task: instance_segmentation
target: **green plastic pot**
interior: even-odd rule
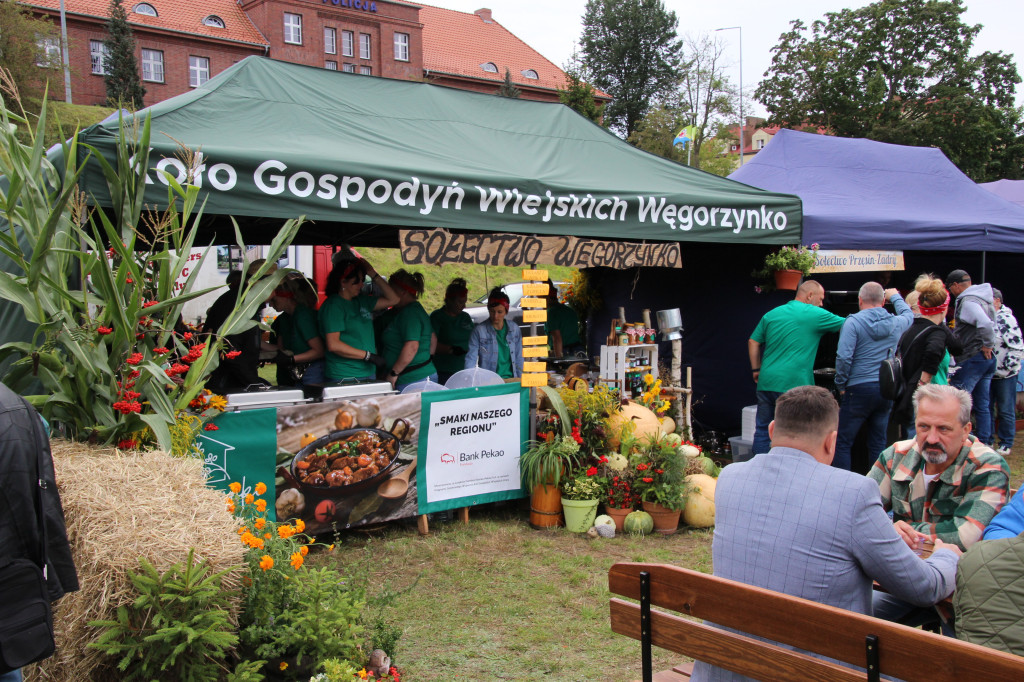
[[[592,527],[597,513],[597,508],[599,503],[599,499],[585,500],[570,500],[563,498],[562,503],[566,527],[568,531],[579,533],[584,533]]]

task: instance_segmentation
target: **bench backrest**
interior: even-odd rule
[[[617,562],[609,571],[610,593],[640,601],[642,573],[649,574],[649,606],[664,608],[739,631],[733,633],[692,619],[651,610],[646,627],[641,622],[645,605],[611,598],[611,627],[614,632],[644,641],[645,632],[651,644],[757,679],[860,680],[878,678],[879,673],[903,679],[926,679],[930,682],[957,682],[968,679],[991,680],[1024,679],[1024,658],[826,605],[670,565]],[[858,670],[746,636],[761,637],[856,666]],[[650,679],[649,649],[645,651],[644,679]]]

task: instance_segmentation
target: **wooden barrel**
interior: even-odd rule
[[[555,528],[564,526],[560,492],[557,486],[551,485],[535,486],[531,498],[530,525],[535,529]]]

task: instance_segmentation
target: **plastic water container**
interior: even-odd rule
[[[756,415],[757,405],[747,406],[742,409],[741,427],[742,433],[741,438],[746,441],[752,441],[754,436],[756,421]]]
[[[731,437],[729,440],[732,453],[732,458],[733,462],[741,462],[749,460],[753,457],[752,444],[752,440],[748,440],[741,437]]]

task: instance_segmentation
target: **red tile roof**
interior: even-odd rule
[[[490,24],[479,15],[420,4],[419,18],[423,26],[423,69],[501,83],[504,79],[506,68],[510,71],[512,81],[518,85],[551,89],[565,88],[565,80],[563,71],[492,18]],[[480,65],[489,62],[496,65],[498,73],[485,72]],[[538,79],[527,79],[521,72],[530,68],[537,73]]]
[[[139,0],[124,0],[123,4],[130,24],[164,30],[205,36],[217,39],[261,45],[268,45],[267,41],[235,0],[143,0],[157,11],[158,17],[139,14],[132,10]],[[64,0],[67,14],[97,17],[105,20],[109,18],[110,0]],[[60,0],[24,0],[25,5],[52,10],[59,10]],[[226,28],[218,28],[205,25],[202,20],[209,15],[215,15],[223,20]]]

